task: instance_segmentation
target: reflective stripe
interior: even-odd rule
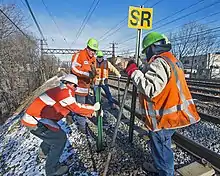
[[[165,57],[163,57],[169,64],[170,62],[170,65],[172,69],[174,72],[175,77],[176,81],[180,96],[182,102],[183,102],[182,106],[183,104],[183,109],[187,114],[189,118],[191,124],[195,123],[196,121],[194,117],[188,109],[188,105],[190,104],[188,104],[183,92],[182,88],[178,75],[176,68],[174,64],[169,58]]]
[[[99,80],[98,81],[100,80],[104,80],[108,78],[98,78],[95,80]]]
[[[76,91],[74,92],[83,93],[88,93],[89,89],[87,88],[83,88],[77,87]]]
[[[42,118],[36,117],[35,118],[32,116],[26,113],[25,113],[23,117],[22,116],[22,120],[28,124],[35,125],[37,125],[38,121],[42,123],[50,126],[54,128],[58,129],[60,128],[58,124],[53,121],[49,119]]]
[[[156,112],[153,108],[153,102],[148,102],[148,107],[149,115],[152,119],[153,130],[157,130],[157,125]]]
[[[196,121],[194,117],[188,109],[188,107],[190,104],[194,104],[193,99],[187,100],[186,99],[183,92],[180,80],[179,79],[178,72],[173,62],[168,58],[164,56],[161,58],[164,58],[169,64],[170,65],[175,77],[177,87],[179,91],[181,102],[182,100],[182,104],[174,106],[168,109],[164,109],[154,110],[153,107],[153,102],[147,98],[148,108],[149,115],[152,119],[153,129],[153,131],[157,131],[157,121],[156,116],[161,116],[173,113],[179,111],[183,110],[188,116],[191,124],[195,123]],[[181,64],[181,62],[179,61],[177,66],[182,69]]]
[[[55,100],[54,100],[45,93],[42,94],[38,97],[47,105],[53,106],[56,102]]]
[[[29,114],[25,113],[22,118],[22,121],[23,119],[26,123],[31,124],[37,125],[36,124],[38,123],[36,119],[35,119],[31,116]]]
[[[70,105],[74,103],[76,103],[76,101],[75,97],[71,97],[73,96],[69,97],[68,97],[58,102],[64,107]]]
[[[87,105],[79,103],[76,102],[75,104],[80,108],[82,108],[90,110],[95,110],[94,107],[95,106]]]
[[[84,72],[79,70],[75,67],[80,66],[82,65],[77,62],[77,61],[79,54],[80,53],[77,53],[74,58],[73,62],[72,63],[72,69],[77,73],[82,74],[80,75],[84,75],[88,77],[89,77],[89,73],[88,72]]]
[[[184,103],[180,105],[174,106],[168,109],[164,109],[156,110],[156,115],[158,116],[162,116],[173,113],[178,111],[185,110],[186,107],[191,104],[195,104],[194,103],[192,99],[188,100],[186,100],[185,103]]]

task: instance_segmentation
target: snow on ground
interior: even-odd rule
[[[19,120],[16,116],[11,118],[7,121],[5,125],[1,126],[0,135],[1,135],[0,154],[0,176],[36,176],[45,175],[44,167],[45,161],[39,164],[36,160],[37,155],[39,146],[42,140],[31,134],[28,129],[20,125]],[[64,151],[60,159],[60,163],[61,162],[65,161],[69,156],[73,156],[71,162],[76,164],[78,162],[77,154],[78,150],[73,148],[71,145],[75,143],[79,144],[79,145],[83,143],[81,136],[77,131],[76,126],[72,126],[72,129],[66,125],[65,118],[64,120],[58,121],[64,131],[68,134],[68,140],[65,147]],[[74,174],[79,175],[92,175],[97,176],[96,172],[87,173],[83,171],[79,171],[75,170]]]

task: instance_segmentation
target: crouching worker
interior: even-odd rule
[[[114,108],[114,102],[111,93],[109,89],[108,80],[108,72],[111,71],[116,74],[119,79],[121,76],[118,70],[108,61],[103,58],[103,54],[102,51],[98,51],[97,54],[96,70],[97,74],[95,79],[94,88],[94,95],[96,95],[97,88],[100,87],[104,90],[105,93],[108,100],[109,108]]]
[[[67,139],[65,132],[61,129],[57,122],[67,115],[71,111],[77,114],[88,117],[96,116],[96,112],[100,109],[100,105],[101,104],[97,103],[93,106],[84,104],[77,103],[75,99],[75,91],[78,84],[77,76],[70,74],[62,78],[60,86],[50,89],[45,92],[35,99],[27,109],[24,115],[21,120],[22,124],[29,128],[31,133],[43,140],[40,146],[39,151],[39,158],[46,158],[46,163],[45,170],[47,176],[62,175],[68,171],[68,167],[64,165],[61,166],[59,163],[59,159],[62,153],[66,143]]]
[[[129,62],[126,71],[128,75],[132,79],[133,83],[137,88],[140,94],[140,99],[141,107],[143,110],[143,115],[145,119],[145,126],[149,129],[150,145],[153,161],[154,159],[154,165],[148,162],[143,163],[143,169],[150,172],[157,172],[161,176],[174,176],[174,159],[173,152],[171,148],[171,138],[175,130],[175,129],[185,127],[197,122],[201,119],[198,114],[190,92],[186,82],[181,62],[170,52],[171,48],[171,44],[164,35],[156,32],[150,32],[143,40],[143,52],[146,57],[146,63],[144,67],[143,66],[141,71],[134,62]]]

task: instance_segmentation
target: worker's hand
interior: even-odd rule
[[[99,102],[96,102],[94,105],[94,110],[96,111],[100,110],[101,106]]]
[[[101,110],[100,115],[99,113],[98,115],[99,111],[94,111],[92,115],[92,116],[96,116],[95,117],[99,115],[102,117],[103,117],[103,110]]]
[[[121,74],[119,74],[118,77],[119,80],[121,78]]]
[[[125,71],[127,73],[128,77],[131,77],[132,74],[135,70],[139,69],[138,68],[136,64],[133,60],[130,60],[128,63],[126,68]]]

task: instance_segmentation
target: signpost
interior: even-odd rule
[[[128,27],[131,28],[136,28],[137,30],[136,48],[135,55],[135,62],[139,65],[140,47],[141,45],[141,39],[142,29],[151,29],[152,27],[153,8],[148,8],[136,7],[130,6],[129,8],[128,23]],[[134,115],[136,104],[137,92],[137,88],[133,85],[132,97],[131,108],[131,112],[129,130],[129,142],[132,142],[133,140],[133,125],[134,127],[135,113]]]
[[[138,61],[140,53],[140,47],[141,35],[142,29],[151,29],[152,27],[152,16],[153,10],[152,8],[148,8],[136,7],[130,6],[129,8],[128,23],[128,27],[130,28],[134,28],[138,29],[137,32],[136,50],[135,55],[135,60],[138,65]],[[128,78],[125,88],[125,91],[123,96],[119,114],[114,132],[113,138],[109,151],[106,163],[103,174],[101,175],[106,176],[108,172],[108,169],[112,154],[116,139],[118,128],[120,123],[126,97],[128,89],[130,82],[130,78]],[[135,110],[136,100],[137,90],[135,86],[133,86],[132,102],[132,106],[129,130],[129,139],[131,143],[133,139],[133,129],[134,121],[135,113],[134,115]]]

